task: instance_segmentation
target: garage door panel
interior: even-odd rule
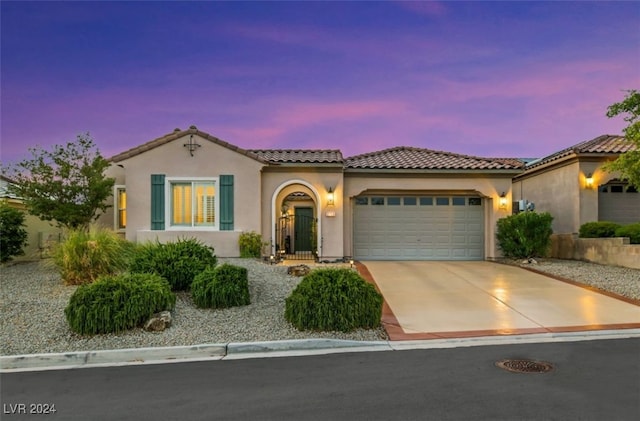
[[[354,257],[361,259],[418,260],[478,260],[484,258],[484,210],[482,205],[470,205],[468,198],[439,196],[431,198],[424,197],[408,201],[409,205],[404,205],[404,199],[390,196],[377,201],[385,205],[359,205],[354,208]],[[477,204],[479,199],[474,199]]]

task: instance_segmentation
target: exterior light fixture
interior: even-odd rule
[[[332,187],[329,187],[327,195],[327,203],[329,206],[333,206],[334,204],[334,193]]]
[[[349,260],[350,268],[353,268],[354,266],[354,260],[352,259]]]
[[[271,264],[273,265],[275,262],[275,257],[272,253],[269,257],[270,263]]]
[[[502,209],[506,209],[507,207],[507,200],[506,193],[504,192],[502,192],[499,198],[499,208]]]
[[[189,141],[183,145],[183,146],[187,148],[189,152],[192,157],[194,156],[193,154],[196,149],[200,147],[201,147],[201,145],[196,143],[194,139],[193,135],[192,133],[189,137]]]
[[[593,175],[592,173],[588,173],[586,176],[585,181],[585,186],[588,190],[589,189],[593,188],[594,178],[593,180]]]

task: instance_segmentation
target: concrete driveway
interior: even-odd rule
[[[420,261],[366,261],[359,265],[360,273],[378,286],[384,297],[383,323],[392,340],[444,338],[553,332],[563,332],[631,328],[640,328],[640,307],[629,302],[517,267],[484,261],[464,262]]]

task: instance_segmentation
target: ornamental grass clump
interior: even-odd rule
[[[191,286],[191,292],[194,303],[199,307],[204,308],[226,308],[236,306],[241,306],[250,304],[250,297],[248,283],[248,273],[246,268],[227,264],[216,267],[209,267],[196,276]]]
[[[74,292],[64,312],[71,329],[78,334],[87,335],[110,333],[116,333],[142,325],[148,319],[155,313],[173,309],[176,298],[166,280],[156,274],[122,274],[114,276],[107,276],[100,278],[92,284],[82,285]]]
[[[117,274],[126,270],[132,256],[135,246],[111,230],[92,226],[88,231],[83,229],[68,230],[64,240],[53,248],[53,263],[59,271],[63,281],[69,285],[79,285],[93,282],[102,276]]]
[[[196,239],[180,239],[176,242],[158,243],[160,242],[142,244],[138,247],[129,270],[134,273],[155,273],[167,279],[173,291],[185,291],[189,289],[196,275],[208,267],[217,265],[217,258],[214,254],[214,249],[202,243]]]
[[[314,270],[304,277],[285,302],[285,319],[299,330],[334,331],[348,332],[359,328],[368,329],[380,326],[383,300],[373,285],[367,282],[357,273],[348,269],[327,268]]]

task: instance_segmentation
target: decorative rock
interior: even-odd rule
[[[157,331],[155,332],[163,331],[171,325],[171,314],[168,310],[155,314],[145,323],[144,328],[147,331]]]
[[[309,266],[302,264],[300,265],[292,266],[288,267],[287,274],[300,277],[300,276],[304,276],[308,274],[311,270]]]

